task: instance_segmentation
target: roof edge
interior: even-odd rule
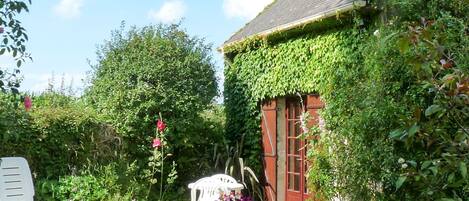
[[[218,51],[224,53],[224,49],[229,46],[242,42],[249,38],[256,37],[260,37],[258,36],[264,37],[272,34],[276,32],[281,32],[293,29],[300,26],[318,21],[338,14],[347,12],[353,10],[358,7],[358,8],[365,7],[367,4],[365,0],[358,0],[360,1],[355,1],[344,5],[340,7],[326,11],[313,15],[282,25],[261,32],[226,44],[222,44],[218,49]]]

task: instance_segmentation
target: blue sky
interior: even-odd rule
[[[21,19],[29,35],[28,50],[32,55],[34,61],[25,64],[21,68],[24,79],[21,87],[21,91],[40,92],[46,88],[49,79],[54,74],[55,85],[59,87],[62,77],[65,77],[65,85],[69,85],[72,79],[74,88],[78,91],[83,90],[83,84],[81,80],[85,78],[87,72],[91,70],[88,60],[92,63],[96,63],[95,54],[97,45],[102,44],[104,40],[109,39],[111,31],[119,28],[121,21],[125,20],[127,27],[135,25],[140,27],[151,24],[176,22],[183,18],[182,26],[192,35],[206,38],[206,41],[212,43],[215,48],[219,46],[235,32],[256,15],[273,0],[144,0],[134,1],[112,0],[33,0],[29,13],[22,14]],[[223,64],[221,55],[214,50],[213,56],[217,66],[218,75],[221,80]],[[11,65],[11,59],[1,56],[0,61],[0,66]]]

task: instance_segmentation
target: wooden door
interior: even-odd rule
[[[277,123],[276,102],[274,99],[269,101],[265,101],[262,105],[261,111],[262,115],[261,118],[262,140],[262,160],[264,168],[264,178],[265,182],[264,187],[265,192],[268,201],[275,201],[277,192],[277,147]]]
[[[300,117],[303,107],[299,98],[287,98],[286,101],[286,167],[286,201],[301,201],[304,199],[303,196],[306,192],[304,190],[304,167],[305,162],[304,151],[304,141],[299,139],[298,137],[301,133]]]
[[[303,109],[307,109],[312,118],[308,125],[311,126],[318,123],[318,115],[317,110],[323,107],[322,103],[317,95],[310,95],[303,98],[303,102],[298,98],[295,97],[286,99],[286,141],[286,186],[285,184],[286,192],[286,201],[305,201],[310,195],[307,188],[306,174],[307,168],[306,152],[307,154],[306,144],[307,142],[298,138],[298,136],[302,134],[300,119]]]

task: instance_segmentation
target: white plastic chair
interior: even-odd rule
[[[191,201],[215,201],[219,200],[220,194],[220,187],[221,183],[220,181],[210,177],[207,177],[200,179],[194,183],[189,184],[189,188],[191,188]],[[197,190],[201,191],[200,192],[199,196],[197,198]]]
[[[217,174],[210,177],[206,177],[200,179],[194,183],[189,184],[188,186],[191,190],[191,201],[213,201],[218,200],[223,192],[229,194],[233,190],[238,193],[245,187],[239,183],[232,177],[228,175],[222,174]],[[201,193],[197,199],[197,190]]]
[[[30,170],[29,166],[27,162],[24,158],[20,157],[7,157],[3,158],[0,158],[0,201],[33,201],[34,193],[34,187]]]

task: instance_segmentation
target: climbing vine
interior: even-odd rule
[[[260,138],[260,126],[259,103],[263,100],[298,93],[319,93],[327,106],[320,114],[326,123],[326,131],[312,130],[311,135],[320,135],[319,140],[313,142],[308,156],[313,162],[309,171],[308,182],[316,196],[324,198],[341,197],[354,200],[461,200],[468,197],[469,181],[467,177],[467,166],[469,162],[468,130],[469,114],[469,60],[468,17],[469,9],[465,0],[452,0],[448,2],[440,0],[423,1],[393,0],[376,7],[382,11],[381,15],[366,17],[357,14],[348,21],[342,19],[340,26],[332,26],[316,31],[307,31],[280,41],[258,38],[251,39],[242,44],[228,48],[225,72],[225,100],[227,116],[227,135],[233,141],[244,136],[246,148],[245,157],[259,168]]]

